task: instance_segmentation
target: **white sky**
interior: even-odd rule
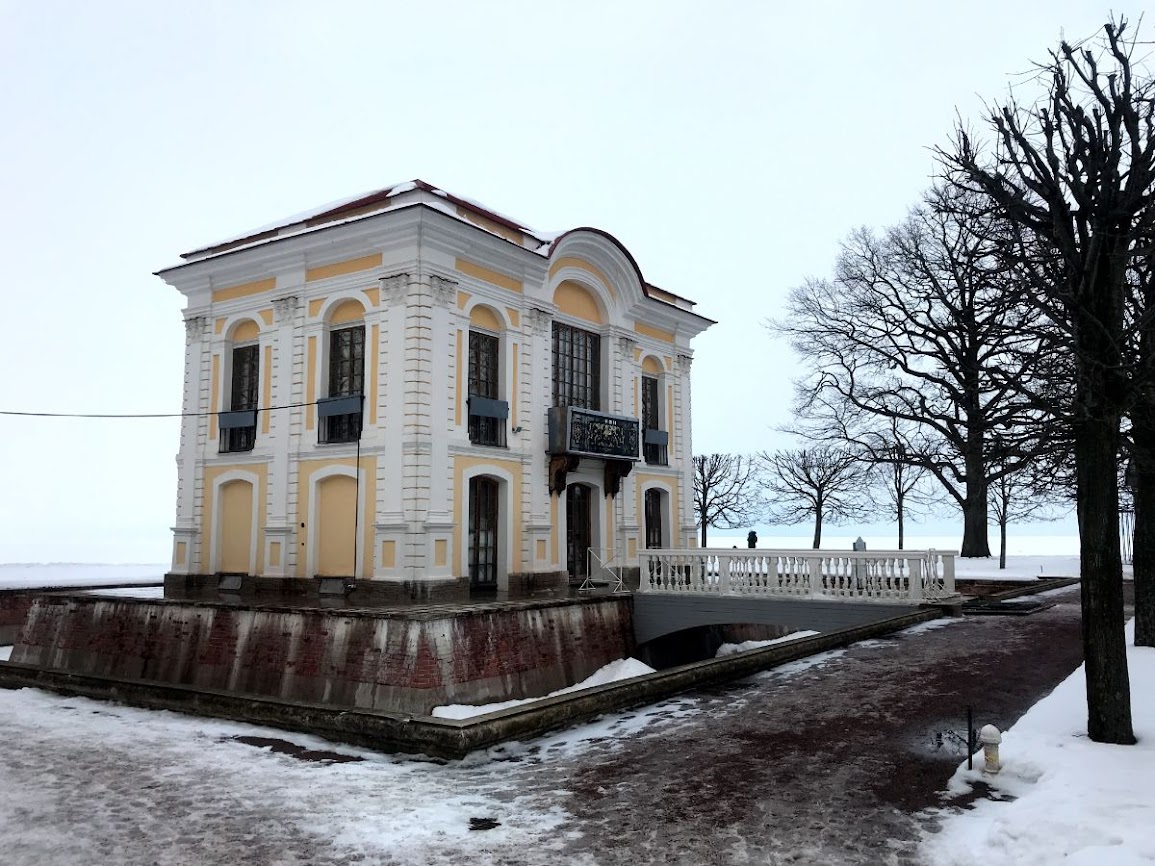
[[[956,113],[977,118],[981,97],[996,97],[1061,35],[1086,36],[1104,22],[1112,4],[1079,0],[945,4],[825,2],[794,8],[750,2],[422,3],[0,2],[0,181],[4,327],[0,345],[0,410],[179,412],[184,338],[179,294],[151,275],[188,249],[350,193],[417,176],[546,230],[589,224],[612,233],[632,251],[649,281],[700,302],[696,310],[720,322],[695,342],[694,397],[695,451],[750,451],[785,444],[769,429],[787,420],[794,361],[761,327],[794,284],[829,270],[841,238],[858,225],[883,225],[901,218],[934,171],[928,147],[946,140]],[[41,421],[0,417],[0,561],[164,561],[169,555],[175,495],[176,421]],[[1139,4],[1113,7],[1137,17]]]

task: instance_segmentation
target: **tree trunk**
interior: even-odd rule
[[[1135,646],[1155,646],[1155,423],[1150,423],[1146,417],[1146,406],[1133,416],[1132,433],[1134,443],[1132,460],[1134,513],[1133,566],[1135,602]]]
[[[898,550],[904,550],[904,504],[903,499],[900,495],[896,501],[897,507],[898,533]]]
[[[819,507],[815,512],[815,524],[813,540],[813,549],[820,549],[822,529],[822,511]]]
[[[706,548],[707,544],[707,525],[704,521],[701,526],[701,532],[700,536],[701,542],[701,548]]]
[[[1117,460],[1119,437],[1119,416],[1098,405],[1094,396],[1084,397],[1084,405],[1091,416],[1077,425],[1075,435],[1080,542],[1083,639],[1088,710],[1088,735],[1093,742],[1120,744],[1134,744],[1123,616],[1122,570],[1119,539]],[[1096,389],[1087,388],[1094,395]]]
[[[1006,548],[1007,526],[1007,520],[1005,516],[999,520],[1000,534],[1000,547],[999,568],[1001,570],[1006,568]],[[1004,503],[1004,508],[1007,506]]]
[[[968,469],[967,491],[963,506],[964,529],[961,550],[961,557],[989,557],[987,484],[978,469],[978,478]]]

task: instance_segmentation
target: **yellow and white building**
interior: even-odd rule
[[[185,375],[172,574],[297,578],[333,577],[400,584],[415,597],[462,595],[468,586],[514,591],[584,574],[601,562],[636,566],[639,548],[693,546],[690,375],[692,338],[712,323],[694,312],[692,302],[647,284],[631,254],[608,233],[586,227],[547,237],[474,203],[417,180],[316,209],[237,238],[185,253],[182,263],[157,274],[187,297]]]

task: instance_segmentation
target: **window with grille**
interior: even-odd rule
[[[231,381],[229,411],[223,413],[220,419],[221,432],[220,451],[226,453],[251,451],[255,447],[256,418],[259,372],[259,345],[236,346],[232,351],[231,364]]]
[[[553,406],[571,406],[600,411],[600,335],[560,323],[553,323]]]
[[[475,444],[502,447],[506,445],[506,419],[508,415],[508,403],[499,399],[499,360],[500,342],[497,336],[470,330],[469,337],[468,391],[469,399],[468,433],[470,441]]]
[[[643,458],[647,464],[668,465],[668,458],[666,441],[667,435],[661,429],[659,399],[659,379],[649,376],[643,376],[641,381],[642,389]]]
[[[329,380],[328,397],[335,405],[346,406],[337,403],[335,398],[360,397],[364,392],[365,331],[363,326],[354,326],[331,331],[329,343]],[[326,415],[321,408],[323,415],[321,429],[323,441],[328,443],[357,441],[361,437],[362,413],[359,403],[356,410]]]

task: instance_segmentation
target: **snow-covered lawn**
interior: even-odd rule
[[[956,579],[980,579],[1030,581],[1040,578],[1071,577],[1078,577],[1080,573],[1079,556],[1060,555],[1007,556],[1007,568],[1000,570],[998,555],[988,558],[955,558]]]
[[[952,812],[943,821],[942,831],[925,839],[922,852],[930,866],[1049,866],[1060,862],[1074,866],[1126,866],[1155,863],[1155,712],[1155,648],[1128,647],[1133,723],[1139,743],[1133,747],[1096,744],[1087,739],[1084,671],[1082,666],[1026,714],[1003,737],[1001,747],[1002,773],[985,777],[978,769],[968,772],[963,764],[952,780],[949,793],[957,796],[981,779],[991,785],[997,800],[979,799],[969,811]],[[1127,626],[1128,642],[1133,642],[1134,623]]]

